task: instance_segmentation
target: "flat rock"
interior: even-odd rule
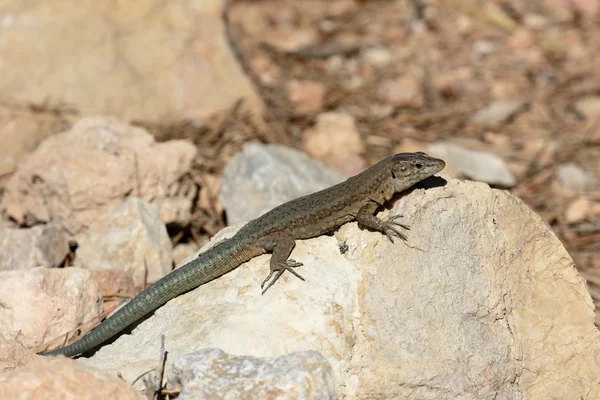
[[[227,211],[228,223],[232,225],[251,220],[263,214],[276,206],[288,201],[331,186],[340,182],[344,179],[341,175],[327,168],[319,162],[311,159],[304,153],[284,146],[251,143],[229,161],[225,169],[222,183],[220,188],[219,199]]]
[[[8,228],[0,228],[0,271],[5,270],[26,269],[40,266],[49,268],[59,266],[65,258],[69,251],[69,245],[67,236],[53,224],[47,224],[24,229]]]
[[[338,398],[500,399],[551,398],[578,398],[593,399],[600,398],[600,333],[594,325],[594,304],[567,251],[549,227],[520,200],[505,191],[490,189],[486,184],[451,180],[446,186],[416,190],[394,203],[392,210],[381,214],[403,214],[402,222],[411,225],[407,242],[392,243],[379,233],[359,229],[355,222],[346,224],[333,235],[298,241],[290,257],[305,264],[296,270],[305,277],[306,283],[287,273],[263,296],[259,285],[268,273],[269,255],[258,256],[228,274],[168,302],[132,331],[100,349],[91,359],[79,359],[87,365],[123,375],[129,381],[155,366],[161,335],[165,335],[165,348],[168,352],[167,371],[179,356],[205,348],[218,348],[235,355],[275,357],[297,351],[316,350],[331,363]],[[234,229],[228,229],[216,238],[231,235]]]
[[[61,229],[75,237],[84,232],[95,219],[119,208],[127,196],[135,196],[160,205],[162,199],[174,197],[181,180],[189,174],[193,160],[197,153],[195,146],[187,141],[179,140],[157,143],[151,135],[144,130],[124,123],[114,118],[95,117],[82,119],[68,131],[48,138],[22,163],[7,185],[5,196],[5,206],[8,214],[21,224],[31,224],[52,221]],[[195,193],[186,193],[188,210]]]
[[[165,226],[159,217],[159,205],[149,203],[137,198],[129,198],[120,208],[100,218],[91,224],[89,228],[79,241],[79,246],[76,252],[75,266],[92,270],[120,270],[130,272],[133,276],[134,285],[138,287],[144,287],[145,283],[153,283],[171,271],[172,267],[171,243]]]

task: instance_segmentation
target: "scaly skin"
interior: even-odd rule
[[[295,240],[315,237],[336,229],[348,221],[357,220],[360,226],[381,232],[393,242],[393,236],[406,239],[397,227],[409,228],[395,221],[398,216],[382,221],[373,214],[396,193],[401,192],[442,170],[445,162],[420,152],[397,154],[387,158],[361,173],[341,183],[321,191],[284,203],[242,227],[236,235],[217,244],[190,262],[167,275],[146,289],[105,321],[80,340],[63,348],[41,354],[48,356],[63,355],[70,357],[83,353],[98,346],[171,299],[227,273],[256,256],[268,252],[273,252],[270,262],[270,273],[261,286],[265,287],[263,293],[271,287],[285,271],[289,271],[299,278],[305,280],[292,269],[303,265],[288,258],[295,245]]]

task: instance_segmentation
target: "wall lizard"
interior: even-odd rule
[[[287,270],[303,281],[305,279],[293,270],[303,264],[288,258],[295,246],[295,240],[315,237],[336,229],[347,222],[356,220],[360,227],[378,231],[386,235],[392,243],[394,235],[406,241],[406,236],[397,229],[409,227],[396,221],[399,216],[393,216],[384,221],[375,216],[375,212],[396,193],[401,192],[442,170],[445,165],[444,161],[431,157],[423,152],[396,154],[381,161],[361,173],[327,189],[284,203],[245,225],[231,238],[223,240],[188,263],[173,271],[150,286],[81,339],[63,348],[40,354],[48,356],[63,355],[70,357],[86,352],[103,343],[146,315],[155,310],[171,299],[204,284],[229,272],[258,255],[271,251],[270,272],[261,285],[264,294]]]

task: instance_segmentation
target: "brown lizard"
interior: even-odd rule
[[[271,251],[270,272],[262,284],[263,294],[287,271],[304,280],[293,268],[299,267],[303,264],[288,258],[295,246],[295,240],[315,237],[334,230],[349,221],[356,220],[361,227],[381,232],[393,242],[393,235],[405,240],[407,239],[397,228],[409,229],[395,220],[400,216],[394,216],[384,221],[375,216],[375,212],[396,193],[402,192],[422,180],[435,174],[444,168],[445,162],[421,152],[396,154],[381,161],[363,172],[327,189],[284,203],[245,225],[231,238],[223,240],[188,263],[167,275],[146,289],[80,340],[63,348],[41,354],[44,355],[64,355],[70,357],[86,352],[116,335],[124,329],[173,298],[226,274],[254,257]]]

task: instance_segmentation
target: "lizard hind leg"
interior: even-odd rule
[[[287,259],[295,246],[295,239],[288,233],[281,232],[277,233],[271,234],[260,239],[259,244],[265,251],[272,251],[272,254],[270,262],[270,272],[265,280],[261,283],[262,295],[282,276],[285,271],[288,271],[304,282],[304,278],[292,269],[303,265],[303,264],[292,259]]]

